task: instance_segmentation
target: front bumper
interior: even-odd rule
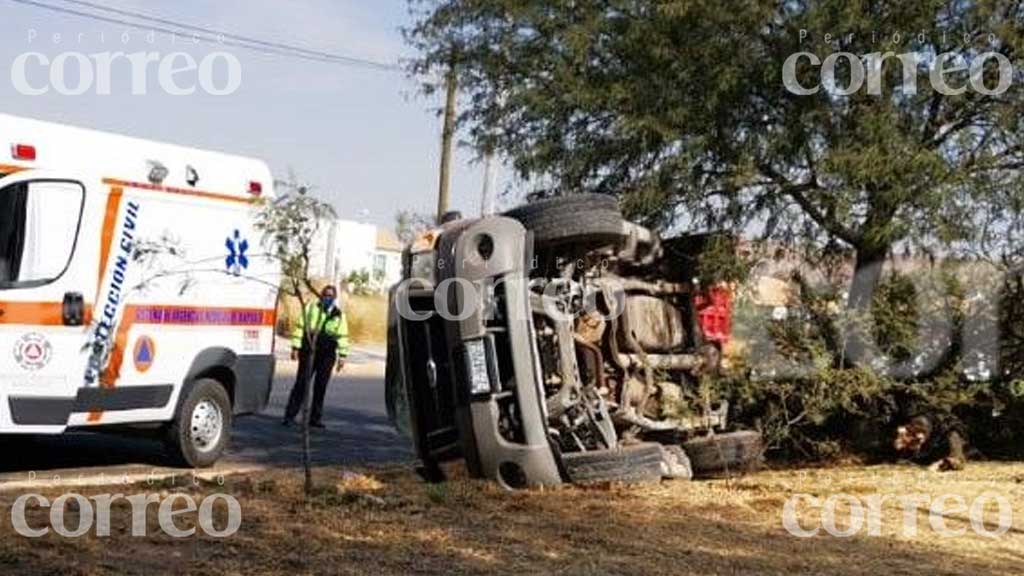
[[[471,394],[471,362],[462,354],[456,360],[458,421],[466,458],[472,472],[512,488],[561,484],[563,479],[548,438],[543,391],[540,382],[535,336],[529,301],[529,241],[526,229],[516,220],[497,217],[480,220],[449,238],[442,238],[440,257],[439,269],[447,272],[447,299],[459,317],[447,323],[452,350],[464,350],[467,341],[482,340],[488,343],[490,391],[483,394]]]

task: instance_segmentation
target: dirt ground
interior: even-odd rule
[[[112,536],[66,539],[53,534],[32,540],[14,533],[9,512],[18,493],[0,494],[0,573],[9,574],[360,574],[551,574],[582,575],[791,574],[870,575],[1019,574],[1024,557],[1024,465],[974,464],[963,472],[938,474],[907,466],[764,472],[737,479],[636,486],[608,486],[509,493],[487,483],[458,479],[444,485],[426,486],[409,470],[398,468],[354,472],[328,468],[317,471],[318,495],[304,505],[299,472],[275,472],[196,486],[184,479],[157,484],[81,490],[87,495],[115,492],[127,494],[186,492],[198,500],[217,491],[239,499],[244,516],[237,534],[222,541],[205,535],[177,541],[159,531],[154,507],[150,510],[147,537],[130,536],[131,511],[127,501],[112,505]],[[1012,507],[1013,525],[999,537],[981,537],[973,531],[966,511],[944,514],[947,528],[966,530],[963,536],[941,536],[931,526],[926,508],[908,516],[897,502],[887,502],[882,508],[879,535],[870,535],[866,527],[855,536],[842,538],[826,534],[804,539],[789,535],[782,523],[784,503],[797,492],[822,498],[841,493],[866,500],[872,495],[959,495],[971,503],[981,494],[999,495]],[[807,530],[820,524],[821,512],[807,505],[798,508],[800,525]],[[29,526],[48,526],[47,510],[29,506]],[[982,526],[993,531],[999,524],[990,497]],[[836,529],[849,527],[849,507],[840,507]],[[64,490],[42,486],[33,491],[54,498]],[[194,515],[177,519],[179,529],[195,525]],[[916,519],[917,535],[905,533],[904,521]],[[69,510],[64,524],[76,527],[77,512]],[[223,528],[227,511],[218,506],[215,517]]]

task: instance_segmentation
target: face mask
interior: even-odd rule
[[[321,300],[323,305],[325,309],[329,309],[333,307],[335,302],[335,298],[331,297],[323,297]]]

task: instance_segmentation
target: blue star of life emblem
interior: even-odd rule
[[[226,267],[228,272],[236,276],[240,275],[243,269],[247,269],[249,265],[249,260],[245,253],[249,250],[249,242],[241,237],[240,231],[236,229],[231,237],[228,237],[226,241],[226,247],[228,251],[228,255],[226,259]]]

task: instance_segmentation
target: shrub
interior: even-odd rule
[[[750,339],[746,361],[718,383],[719,391],[733,405],[733,420],[762,430],[768,446],[784,457],[818,459],[851,453],[872,457],[887,455],[895,426],[921,412],[960,423],[975,446],[991,456],[1020,456],[1024,437],[1024,390],[1020,332],[1024,332],[1023,294],[1019,277],[1006,284],[1001,307],[971,305],[971,300],[990,292],[972,285],[969,290],[961,274],[939,266],[932,284],[891,273],[877,292],[871,317],[858,319],[843,307],[841,295],[832,289],[812,290],[798,279],[799,297],[786,318],[774,320],[740,305],[739,334]],[[1001,358],[1003,369],[986,377],[970,376],[969,363],[963,358],[960,341],[966,326],[976,326],[975,315],[987,314],[998,311],[1003,332]],[[844,334],[858,325],[874,337],[883,362],[853,365],[848,358]],[[927,328],[939,318],[948,332],[941,338]],[[886,364],[913,367],[910,373],[885,369]],[[929,352],[933,361],[922,361]]]
[[[371,275],[366,269],[358,271],[352,271],[346,279],[346,283],[351,293],[357,295],[365,295],[372,292]]]

